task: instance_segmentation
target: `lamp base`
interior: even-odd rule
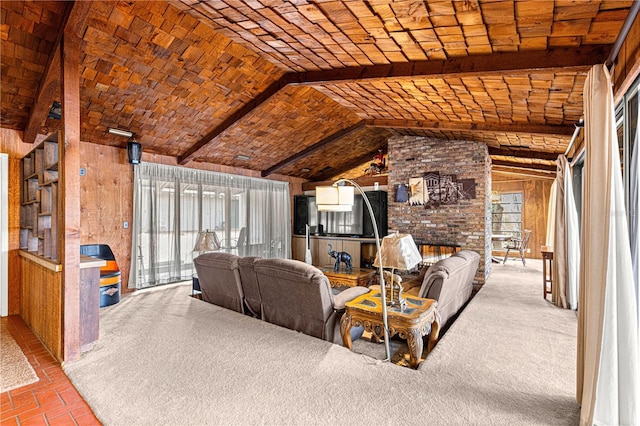
[[[403,310],[406,306],[406,301],[402,296],[403,288],[400,283],[402,279],[397,275],[391,273],[385,277],[385,284],[386,306],[398,306]],[[385,270],[385,276],[387,273]]]
[[[397,299],[393,300],[388,300],[386,301],[386,305],[390,307],[399,307],[403,311],[406,307],[406,300],[402,297],[398,297]]]

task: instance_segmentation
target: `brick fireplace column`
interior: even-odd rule
[[[485,144],[471,141],[451,141],[425,137],[407,136],[397,136],[389,139],[388,216],[389,229],[412,234],[415,240],[438,244],[459,245],[461,250],[474,250],[482,256],[474,282],[474,290],[478,291],[490,273],[491,261],[491,161]],[[410,178],[421,177],[430,172],[438,172],[442,175],[455,175],[457,179],[475,179],[475,198],[463,200],[453,204],[441,204],[437,206],[412,206],[405,202],[395,202],[397,184],[408,184]]]

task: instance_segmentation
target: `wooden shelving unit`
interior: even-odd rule
[[[53,261],[58,261],[58,132],[50,136],[22,159],[22,183],[20,225],[20,249]]]

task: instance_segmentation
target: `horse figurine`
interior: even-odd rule
[[[344,261],[347,272],[352,270],[352,259],[350,254],[346,252],[338,252],[332,250],[332,245],[328,243],[328,254],[333,258],[335,258],[334,271],[338,271],[340,268],[340,263]]]

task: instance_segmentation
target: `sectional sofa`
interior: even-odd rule
[[[264,259],[257,257],[240,257],[229,253],[213,252],[198,256],[194,261],[200,284],[202,300],[325,340],[341,345],[340,319],[344,311],[345,303],[369,290],[365,287],[352,287],[337,294],[333,292],[328,279],[318,268],[296,260],[284,259]],[[440,316],[440,326],[443,330],[467,302],[472,294],[473,280],[479,264],[480,255],[472,251],[461,251],[439,261],[424,271],[424,276],[413,286],[403,283],[405,294],[438,300],[437,308]],[[362,327],[352,327],[352,340],[359,338],[363,331]]]
[[[342,344],[340,332],[340,321],[346,302],[369,291],[366,287],[353,287],[334,295],[327,277],[317,268],[299,261],[287,259],[264,259],[256,257],[241,257],[227,253],[213,252],[198,256],[194,261],[202,293],[202,300],[230,309],[337,344]],[[364,329],[356,327],[351,331],[352,339],[359,338]]]
[[[463,250],[437,262],[429,267],[424,272],[424,277],[413,287],[404,286],[404,293],[424,298],[434,299],[438,301],[437,309],[440,315],[440,328],[444,329],[452,319],[464,306],[470,298],[473,290],[473,281],[479,265],[480,255],[473,251]]]

